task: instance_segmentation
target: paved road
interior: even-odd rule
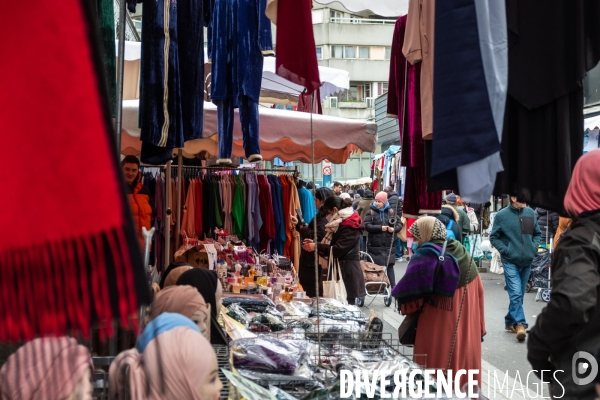
[[[519,343],[516,339],[515,335],[504,330],[504,317],[507,312],[509,302],[507,293],[504,289],[504,280],[503,275],[488,273],[481,273],[481,276],[485,292],[485,317],[487,334],[482,345],[484,376],[489,370],[492,381],[494,376],[494,370],[502,383],[504,373],[508,372],[509,381],[512,389],[512,381],[516,376],[517,370],[524,387],[531,368],[526,356],[526,342]],[[403,317],[394,312],[394,304],[390,308],[385,307],[381,298],[376,298],[371,304],[371,299],[367,298],[365,304],[370,309],[376,310],[385,322],[385,331],[397,339],[397,328],[401,322]],[[534,325],[538,314],[546,305],[544,301],[535,302],[536,295],[533,291],[525,295],[524,307],[527,320],[530,326]],[[529,379],[530,396],[521,396],[521,392],[514,392],[511,398],[535,398],[535,391],[540,392],[537,385],[541,382],[531,373]],[[407,262],[397,262],[395,268],[397,280],[403,276],[406,269]],[[490,398],[505,398],[498,393],[494,396],[493,389]],[[544,396],[548,396],[547,389],[544,389]],[[487,381],[485,375],[483,380]],[[488,394],[484,389],[484,394]]]

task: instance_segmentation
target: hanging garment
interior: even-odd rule
[[[258,180],[260,189],[259,196],[259,202],[261,213],[263,220],[263,224],[260,230],[260,239],[261,237],[260,248],[261,252],[268,250],[269,243],[275,238],[276,232],[274,217],[274,210],[270,185],[268,179],[262,175],[258,175]]]
[[[292,260],[293,253],[292,255],[292,236],[290,228],[290,212],[289,207],[291,200],[291,194],[289,184],[286,176],[280,176],[279,181],[282,187],[282,198],[281,196],[283,215],[282,224],[286,239],[285,238],[284,251],[284,255]]]
[[[304,220],[307,223],[313,220],[316,214],[316,210],[313,193],[305,187],[301,187],[297,189],[300,204],[300,208],[302,212]],[[296,211],[293,209],[293,215],[296,215]]]
[[[213,193],[212,194],[214,198],[214,207],[213,211],[215,216],[215,227],[222,228],[223,226],[222,211],[220,205],[221,202],[220,199],[218,187],[218,181],[217,177],[213,177],[213,181],[212,186]]]
[[[442,196],[440,191],[432,192],[427,192],[427,184],[424,168],[418,168],[406,167],[406,182],[404,202],[403,215],[408,218],[417,218],[419,215],[428,214],[440,213],[441,209]]]
[[[435,6],[436,0],[410,0],[408,13],[407,17],[405,37],[403,47],[403,53],[407,60],[412,64],[421,63],[420,89],[421,103],[422,129],[423,138],[429,141],[432,137],[433,127],[433,115],[434,45]]]
[[[312,112],[314,114],[323,114],[322,110],[320,94],[320,89],[316,89],[316,90],[313,94],[303,93],[299,93],[298,100],[297,111],[308,112],[308,113]],[[311,108],[311,99],[312,101],[312,111]]]
[[[312,19],[312,2],[305,0],[300,1],[290,0],[277,0],[268,2],[266,14],[277,27],[276,43],[280,44],[276,56],[276,74],[305,88],[308,96],[321,86],[315,48],[315,44]],[[320,100],[318,106],[320,107]]]
[[[245,180],[247,193],[247,199],[246,208],[247,212],[246,215],[246,219],[248,230],[247,237],[250,244],[255,240],[254,233],[255,216],[254,213],[254,198],[252,190],[252,182],[250,174],[244,174],[241,178]]]
[[[233,109],[239,105],[246,158],[259,153],[258,104],[262,78],[263,54],[273,54],[273,49],[270,23],[265,14],[266,0],[214,0],[211,23],[209,27],[211,38],[209,45],[209,53],[212,57],[211,90],[211,98],[218,107],[219,159],[230,159],[233,136]]]
[[[203,227],[203,198],[202,179],[195,179],[196,186],[195,191],[195,227],[196,233],[199,239],[202,239]]]
[[[183,147],[184,141],[201,138],[203,129],[204,45],[203,27],[208,20],[209,0],[201,0],[182,2],[159,0],[157,1],[144,1],[142,27],[144,33],[142,45],[140,104],[139,111],[142,145],[141,160],[153,164],[161,164],[171,159],[173,148]],[[127,0],[130,13],[135,11],[135,4],[142,0]]]
[[[461,197],[467,201],[485,203],[492,193],[497,173],[503,170],[499,152],[508,76],[507,63],[506,13],[503,1],[477,0],[461,0],[456,2],[441,2],[436,4],[436,29],[434,81],[434,122],[435,130],[433,136],[431,176],[436,177],[448,171],[456,170]],[[456,188],[449,182],[444,187]]]
[[[187,193],[185,205],[182,211],[182,221],[180,229],[186,233],[188,237],[192,238],[197,236],[196,232],[195,209],[195,201],[194,180],[190,180],[190,184],[189,189]]]
[[[575,164],[583,150],[583,96],[582,81],[586,73],[597,64],[600,57],[600,37],[597,33],[597,22],[600,17],[600,3],[591,1],[577,0],[566,2],[558,0],[534,0],[523,2],[508,0],[506,4],[509,41],[509,84],[502,142],[502,160],[506,171],[499,173],[494,193],[516,195],[523,203],[553,211],[563,211],[563,199]]]
[[[59,2],[43,0],[32,6],[18,1],[2,11],[0,19],[3,29],[20,39],[0,41],[0,71],[4,78],[0,98],[3,113],[0,143],[6,149],[26,149],[31,158],[23,168],[4,168],[1,178],[5,192],[0,201],[3,211],[3,229],[0,235],[0,294],[0,342],[32,340],[35,336],[58,336],[79,333],[88,338],[91,325],[99,326],[102,340],[114,334],[112,320],[118,320],[124,327],[137,328],[137,322],[131,318],[150,298],[141,253],[127,205],[121,168],[117,161],[108,98],[102,78],[104,71],[96,22],[94,2],[71,0]],[[22,151],[8,151],[5,157],[7,164],[16,166],[23,162]],[[48,124],[41,136],[38,124],[26,123],[33,115]],[[44,195],[43,203],[26,194],[31,192],[32,184]],[[82,163],[82,149],[89,149],[85,154],[86,170],[84,179],[76,166]]]
[[[242,188],[240,184],[240,178],[237,174],[235,177],[236,182],[235,191],[232,206],[233,228],[233,234],[241,238],[243,234],[244,203],[243,200]]]
[[[115,27],[114,0],[96,0],[97,24],[102,43],[103,52],[102,56],[104,64],[104,76],[106,80],[110,105],[111,114],[114,118],[116,114],[116,63]]]
[[[301,208],[300,200],[294,178],[291,176],[284,176],[287,180],[289,190],[290,194],[288,210],[288,215],[294,215],[296,209]],[[291,222],[289,222],[288,229],[291,235],[291,258],[295,266],[299,266],[300,260],[300,233],[296,230],[291,230]]]

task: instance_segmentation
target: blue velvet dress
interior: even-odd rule
[[[172,158],[172,149],[183,146],[185,141],[202,137],[203,126],[204,82],[204,46],[203,27],[208,25],[210,14],[209,0],[191,0],[180,2],[173,0],[143,1],[141,77],[139,119],[141,130],[142,150],[142,162],[161,164]],[[135,4],[142,0],[128,0],[129,11],[135,11]]]
[[[231,158],[233,134],[233,109],[239,107],[246,156],[260,153],[258,127],[258,103],[261,85],[264,55],[274,54],[273,50],[270,21],[265,14],[266,0],[214,0],[209,31],[208,53],[212,60],[211,100],[218,106],[219,158]]]

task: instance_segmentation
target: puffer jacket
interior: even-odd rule
[[[391,208],[387,202],[383,210],[378,208],[373,202],[363,221],[363,229],[369,233],[367,249],[369,255],[373,258],[373,262],[381,266],[390,265],[395,265],[395,251],[392,247],[391,255],[388,259],[390,252],[391,244],[396,235],[402,228],[402,224],[401,220]],[[396,216],[396,222],[394,225],[394,234],[388,231],[382,232],[382,226],[392,226],[389,219]]]
[[[356,211],[359,215],[362,221],[364,221],[367,212],[370,208],[371,204],[375,201],[373,197],[367,197],[369,198],[364,197],[359,203],[356,209]],[[368,234],[364,229],[362,233],[364,237],[369,235]]]
[[[151,229],[156,214],[156,210],[148,188],[143,185],[141,178],[141,173],[139,173],[135,181],[130,185],[126,185],[127,192],[133,219],[135,229],[143,249],[144,245],[144,239],[142,233],[142,227],[146,227],[147,230]]]
[[[536,218],[542,234],[541,243],[550,243],[550,239],[553,238],[559,225],[559,217],[558,213],[549,211],[542,208],[536,208],[535,211]],[[546,236],[546,231],[548,233]]]
[[[398,215],[402,215],[402,206],[400,205],[401,206],[398,205],[399,199],[398,194],[394,191],[393,191],[389,194],[388,201],[390,209],[394,210],[394,212]]]
[[[306,292],[307,296],[311,297],[317,297],[316,289],[315,264],[315,252],[308,252],[302,249],[301,250],[298,277],[303,288]],[[325,227],[328,221],[325,215],[322,211],[319,211],[315,217],[317,224],[317,242],[321,241],[325,235]],[[310,221],[309,225],[302,225],[298,224],[297,229],[302,238],[314,239],[314,221]],[[323,291],[322,278],[322,270],[321,266],[318,266],[319,272],[319,295],[322,295]]]
[[[583,385],[574,384],[573,375],[574,355],[578,352],[587,352],[593,357],[600,347],[600,219],[600,209],[590,213],[583,214],[573,220],[570,229],[561,239],[553,255],[551,268],[552,274],[551,282],[552,290],[550,301],[537,318],[535,326],[531,329],[527,344],[528,350],[528,359],[535,370],[553,369],[560,384],[554,382],[551,386],[551,393],[554,398],[560,398],[564,394],[563,400],[586,399],[595,399],[594,382]],[[552,376],[546,372],[545,376]],[[580,357],[580,361],[586,361]]]

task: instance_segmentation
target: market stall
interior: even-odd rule
[[[314,138],[315,163],[327,159],[337,163],[345,163],[354,150],[370,152],[375,149],[377,137],[375,123],[304,113],[282,110],[259,108],[261,153],[266,161],[277,157],[285,161],[294,161],[311,162],[311,124]],[[184,156],[190,158],[202,151],[206,151],[211,155],[218,153],[217,134],[217,108],[212,103],[204,102],[204,138],[186,142],[183,148]],[[138,100],[126,100],[123,105],[123,129],[125,133],[122,137],[121,153],[137,155],[141,152],[140,133],[138,126]],[[244,157],[242,142],[242,130],[238,119],[235,119],[234,130],[233,155]]]

